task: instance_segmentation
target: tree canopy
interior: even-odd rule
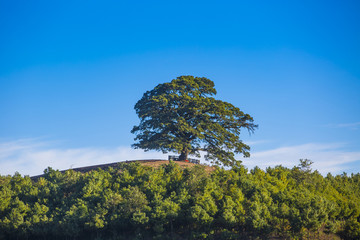
[[[14,240],[25,239],[79,240],[84,239],[95,240],[108,239],[112,240],[161,239],[192,239],[196,240],[235,239],[360,239],[360,174],[342,175],[333,176],[329,173],[325,178],[316,171],[305,171],[299,167],[287,168],[280,166],[267,168],[263,170],[257,167],[249,171],[243,165],[235,166],[228,170],[219,167],[207,168],[202,165],[189,166],[184,169],[173,161],[155,168],[136,162],[119,164],[113,168],[93,170],[85,173],[69,170],[63,173],[49,168],[45,170],[45,174],[35,181],[18,173],[13,176],[0,176],[0,239]]]
[[[136,103],[135,108],[136,112],[140,119],[140,125],[134,126],[131,132],[137,135],[133,147],[148,150],[157,150],[165,153],[173,151],[180,153],[180,160],[186,160],[189,155],[200,156],[200,151],[204,151],[208,154],[204,157],[211,162],[217,164],[222,164],[226,166],[231,166],[236,163],[235,154],[241,154],[248,158],[250,147],[241,141],[239,137],[241,130],[245,129],[252,133],[257,126],[253,122],[253,118],[228,102],[218,100],[213,97],[217,93],[214,87],[214,82],[204,77],[184,76],[180,76],[170,82],[157,85],[153,90],[145,92],[142,98]]]

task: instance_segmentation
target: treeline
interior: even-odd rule
[[[263,170],[256,168],[249,171],[240,164],[230,170],[217,168],[209,174],[203,165],[185,169],[180,168],[176,163],[171,162],[159,168],[146,167],[138,163],[120,164],[117,168],[101,169],[85,173],[76,172],[71,170],[61,173],[50,168],[46,169],[44,176],[36,181],[18,174],[0,177],[0,239],[181,239],[327,239],[360,239],[360,174],[349,176],[345,174],[334,176],[330,174],[324,177],[316,171],[312,172],[304,163],[291,169],[280,166]]]

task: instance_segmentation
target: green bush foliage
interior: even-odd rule
[[[34,181],[17,173],[13,176],[0,176],[0,239],[179,239],[305,239],[319,238],[328,234],[346,239],[360,239],[360,174],[333,176],[329,174],[325,177],[300,166],[290,169],[279,166],[263,170],[256,168],[249,171],[243,166],[239,164],[231,169],[216,168],[213,172],[207,173],[203,165],[182,169],[174,161],[159,168],[146,167],[138,163],[119,164],[118,168],[100,169],[85,173],[81,173],[71,170],[61,173],[50,168],[46,169],[42,177]]]

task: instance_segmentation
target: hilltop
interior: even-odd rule
[[[117,162],[116,162],[105,164],[94,165],[75,168],[70,169],[62,170],[59,172],[63,173],[69,170],[72,170],[78,172],[85,173],[93,170],[102,169],[104,170],[110,167],[115,168],[117,168],[119,164],[130,163],[138,163],[142,165],[151,167],[158,168],[163,165],[169,163],[169,160],[157,159],[150,159],[144,160],[146,159],[142,160],[128,160]],[[176,161],[177,164],[183,169],[196,166],[197,164],[192,163],[183,161]],[[215,170],[215,167],[204,165],[205,169],[206,172],[210,172]],[[33,176],[30,178],[34,180],[44,176],[44,174]]]

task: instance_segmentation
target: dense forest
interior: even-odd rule
[[[0,239],[153,239],[360,239],[360,174],[333,176],[329,174],[325,177],[316,171],[311,171],[309,162],[302,159],[301,164],[291,169],[280,166],[263,170],[256,168],[249,170],[240,164],[228,169],[216,167],[214,171],[208,172],[203,165],[183,169],[173,161],[158,168],[144,166],[138,163],[125,163],[113,168],[95,170],[85,173],[69,170],[64,173],[47,168],[41,178],[34,180],[27,176],[23,177],[17,173],[13,176],[0,176]]]

